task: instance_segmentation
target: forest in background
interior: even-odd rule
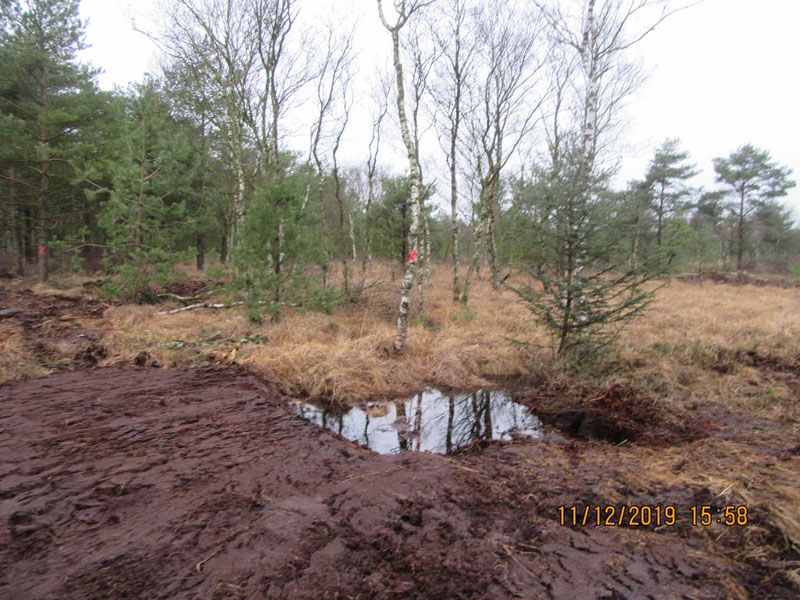
[[[374,258],[388,259],[404,269],[396,346],[401,351],[410,310],[424,314],[426,277],[432,260],[451,263],[453,302],[469,303],[469,283],[483,264],[497,290],[513,270],[527,273],[539,283],[516,291],[568,349],[595,329],[637,313],[648,300],[640,285],[665,272],[730,269],[800,274],[800,231],[780,199],[794,186],[790,171],[764,150],[746,143],[708,165],[696,165],[678,139],[664,140],[640,178],[619,189],[612,184],[624,122],[624,104],[642,80],[634,45],[678,8],[660,0],[560,2],[379,1],[369,24],[383,28],[393,61],[357,84],[353,31],[323,22],[310,29],[297,16],[312,7],[298,0],[173,0],[162,5],[155,38],[162,50],[163,70],[124,90],[101,91],[96,84],[96,69],[77,60],[85,38],[77,0],[3,0],[0,27],[0,191],[3,201],[0,241],[4,269],[10,273],[36,273],[43,282],[52,271],[101,270],[115,276],[104,291],[127,300],[148,300],[152,284],[169,281],[176,263],[191,261],[214,276],[225,275],[253,306],[276,315],[286,303],[322,308],[359,298]],[[344,163],[340,151],[355,120],[369,120],[371,137],[360,164]],[[299,106],[307,118],[307,147],[301,151],[288,145],[285,132],[296,125]],[[409,168],[398,172],[385,157],[386,147],[401,140]],[[698,190],[688,183],[700,168],[714,168],[717,186]],[[420,156],[437,152],[446,169],[440,172]],[[416,285],[416,307],[409,306]]]

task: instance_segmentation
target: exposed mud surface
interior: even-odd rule
[[[0,598],[614,598],[796,598],[796,591],[779,573],[736,559],[729,545],[717,544],[682,521],[675,528],[565,527],[558,524],[558,506],[612,501],[673,503],[684,508],[702,497],[703,489],[643,487],[624,482],[625,448],[599,442],[528,439],[489,444],[483,451],[448,457],[422,453],[379,456],[304,420],[275,388],[236,368],[211,368],[189,371],[112,367],[56,374],[44,379],[0,387]]]
[[[533,395],[520,394],[519,400],[527,403],[542,421],[557,428],[574,437],[593,440],[601,440],[619,444],[631,441],[657,446],[672,445],[704,438],[713,425],[703,414],[693,414],[682,410],[678,415],[674,406],[668,408],[641,390],[627,383],[612,383],[603,389],[595,389],[564,393],[557,389],[540,389]]]
[[[93,366],[106,356],[106,350],[102,343],[102,335],[92,327],[94,323],[99,324],[108,305],[93,299],[61,295],[38,295],[29,290],[16,291],[0,291],[0,325],[7,324],[20,327],[24,335],[27,353],[35,357],[42,366],[55,369],[69,369]]]

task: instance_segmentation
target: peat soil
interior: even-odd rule
[[[43,367],[55,370],[68,370],[93,366],[106,357],[107,352],[102,343],[102,334],[92,326],[96,323],[98,328],[108,305],[98,300],[85,297],[62,295],[47,295],[37,294],[30,290],[11,291],[0,288],[0,325],[8,324],[20,327],[24,336],[26,354],[34,358]]]
[[[797,588],[775,568],[737,558],[735,542],[719,543],[686,523],[688,506],[707,500],[708,489],[631,487],[623,475],[626,445],[554,435],[485,445],[452,457],[418,453],[378,456],[300,418],[287,398],[274,387],[236,366],[175,370],[115,366],[59,373],[42,379],[0,386],[0,598],[316,598],[636,598],[797,598]],[[605,504],[620,497],[628,504],[671,503],[681,512],[679,527],[562,527],[557,520],[559,505]]]

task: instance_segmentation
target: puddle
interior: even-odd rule
[[[541,421],[526,407],[512,401],[509,395],[503,392],[487,391],[453,395],[434,390],[427,390],[410,398],[373,404],[366,409],[355,407],[343,413],[308,403],[296,402],[298,414],[306,419],[363,445],[380,454],[391,454],[407,451],[419,451],[449,454],[479,439],[508,440],[515,435],[541,436]]]

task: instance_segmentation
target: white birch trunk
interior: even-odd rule
[[[422,315],[424,311],[425,297],[426,277],[429,272],[427,251],[428,247],[428,234],[427,219],[421,220],[421,235],[419,240],[420,252],[417,283],[418,287],[417,302],[418,315]]]
[[[246,208],[246,185],[244,169],[241,154],[241,148],[235,140],[231,140],[229,145],[233,164],[233,168],[236,178],[236,186],[234,194],[233,207],[233,221],[231,224],[231,234],[229,237],[229,255],[232,255],[235,250],[241,242],[241,234]]]
[[[383,24],[392,36],[393,62],[395,73],[397,92],[397,106],[402,138],[408,156],[411,185],[411,196],[412,218],[409,230],[409,251],[418,257],[418,230],[421,213],[421,169],[417,158],[418,154],[411,135],[405,107],[405,95],[403,69],[400,57],[400,49],[399,32],[409,15],[402,14],[401,19],[395,27],[390,27],[384,18],[381,0],[377,0],[379,11]],[[401,288],[396,337],[394,343],[395,352],[404,352],[407,337],[411,290],[415,279],[416,260],[407,260]]]
[[[597,70],[596,43],[596,33],[594,19],[595,0],[587,0],[582,36],[581,51],[581,58],[585,84],[581,153],[578,166],[578,200],[579,206],[590,202],[594,161],[594,153],[596,140],[597,110],[599,87],[599,80]],[[584,265],[580,250],[580,243],[574,248],[573,267],[570,280],[573,284],[583,276]],[[586,319],[584,312],[585,296],[582,289],[577,300],[577,310],[582,321]],[[572,227],[575,234],[578,229],[578,224],[573,222]],[[572,218],[582,218],[579,214]]]

